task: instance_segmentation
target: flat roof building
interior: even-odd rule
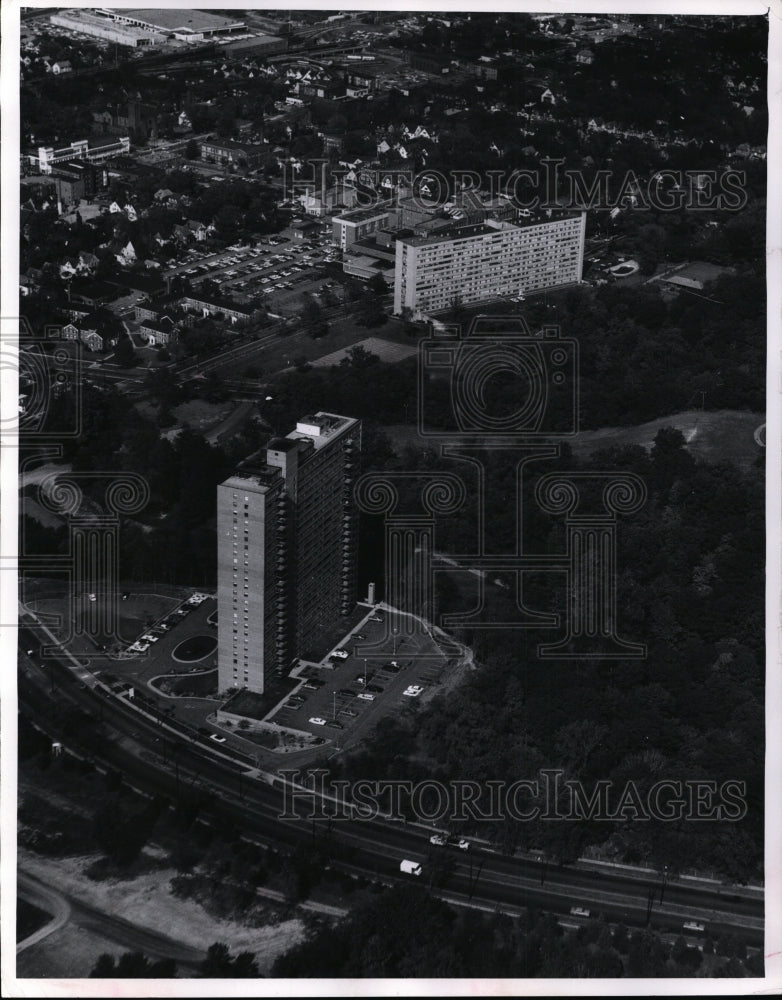
[[[158,32],[128,25],[87,10],[71,9],[52,14],[49,19],[51,24],[64,28],[71,32],[101,39],[116,44],[134,48],[144,47],[158,44],[164,40],[162,35]]]
[[[583,261],[586,215],[582,212],[556,219],[522,225],[490,219],[478,224],[453,227],[449,232],[400,238],[396,244],[394,311],[397,315],[407,308],[416,313],[437,312],[451,307],[456,299],[465,304],[521,294],[581,281]]]
[[[333,237],[335,245],[345,252],[356,241],[364,238],[387,226],[392,210],[390,206],[379,205],[374,207],[357,209],[344,213],[333,218]]]
[[[177,40],[193,42],[229,35],[243,31],[246,26],[244,21],[239,21],[193,9],[171,7],[159,9],[146,9],[99,8],[96,12],[117,22],[138,27],[146,31],[155,32],[164,35],[173,35]]]
[[[361,438],[361,421],[322,411],[299,420],[295,430],[268,443],[264,458],[254,465],[251,460],[218,487],[217,512],[218,542],[218,689],[222,693],[244,688],[260,694],[273,677],[283,676],[293,664],[340,617],[351,611],[357,594],[358,515],[351,491],[358,473]]]
[[[73,141],[67,146],[59,148],[51,147],[39,147],[37,151],[28,152],[24,158],[26,166],[37,170],[42,174],[50,174],[55,164],[71,161],[85,160],[91,163],[96,163],[130,152],[130,138],[113,136],[92,136],[87,139]]]

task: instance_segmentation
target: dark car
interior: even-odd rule
[[[358,712],[352,709],[348,708],[344,708],[339,711],[338,714],[353,718],[358,717]]]
[[[331,720],[327,722],[327,726],[333,728],[340,729],[344,729],[343,724],[335,720]]]
[[[325,685],[325,681],[315,678],[307,678],[303,686],[309,689],[319,689]]]
[[[339,689],[338,693],[345,696],[350,697],[354,697],[356,693],[351,689],[343,688]]]
[[[366,684],[366,690],[372,692],[377,693],[381,693],[384,689],[382,686],[374,684]]]

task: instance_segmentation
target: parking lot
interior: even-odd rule
[[[267,297],[271,308],[284,308],[291,301],[299,302],[301,295],[307,292],[318,294],[326,287],[334,287],[336,283],[323,277],[323,265],[336,260],[338,255],[331,244],[330,228],[323,227],[318,235],[305,241],[299,240],[291,241],[280,235],[265,237],[254,247],[235,245],[217,254],[210,250],[192,247],[186,251],[185,260],[172,266],[165,272],[166,276],[181,275],[187,278],[196,291],[205,280],[218,281],[222,292],[238,302],[245,302],[262,295]]]
[[[421,627],[407,635],[411,619],[399,614],[381,611],[376,615],[368,610],[367,615],[337,648],[349,654],[345,658],[328,656],[318,664],[307,664],[301,672],[302,685],[266,720],[293,729],[327,737],[343,749],[355,744],[385,715],[398,714],[427,696],[441,680],[449,658]]]

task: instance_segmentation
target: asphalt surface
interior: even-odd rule
[[[50,702],[78,704],[99,716],[103,730],[99,747],[86,752],[64,739],[65,746],[121,773],[129,784],[151,794],[198,796],[206,813],[237,822],[253,840],[285,850],[320,839],[331,848],[331,866],[393,883],[410,879],[398,871],[401,858],[419,861],[424,870],[423,880],[436,894],[472,905],[499,907],[513,913],[530,904],[565,915],[574,904],[635,927],[645,925],[650,891],[656,895],[649,924],[663,931],[680,931],[687,919],[705,923],[708,934],[733,933],[752,946],[763,947],[763,900],[761,891],[692,880],[669,879],[660,904],[661,878],[657,873],[578,863],[564,868],[526,856],[506,856],[477,841],[469,852],[430,845],[431,828],[377,819],[370,820],[313,818],[313,812],[322,814],[322,802],[305,791],[287,799],[287,817],[281,783],[270,784],[256,770],[226,758],[225,751],[200,738],[184,741],[162,724],[147,719],[121,699],[77,686],[69,668],[61,663],[50,672],[31,667],[19,679],[19,708],[53,738],[61,737]],[[33,634],[22,628],[22,647]]]

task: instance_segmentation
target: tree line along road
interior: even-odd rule
[[[399,858],[419,858],[436,894],[446,894],[468,905],[498,905],[513,912],[528,904],[564,914],[577,902],[610,919],[640,927],[646,923],[649,893],[660,894],[660,876],[611,869],[596,871],[577,865],[562,867],[524,857],[503,855],[476,845],[467,858],[429,845],[431,829],[381,820],[312,820],[312,797],[292,802],[296,818],[280,819],[284,806],[282,788],[246,777],[246,764],[233,765],[223,754],[171,733],[160,743],[164,730],[123,701],[80,688],[67,665],[59,661],[56,700],[62,705],[63,697],[93,712],[100,701],[105,726],[122,738],[101,739],[100,752],[92,754],[142,792],[177,798],[184,794],[200,799],[205,814],[235,822],[248,838],[289,851],[303,844],[311,846],[315,835],[328,845],[332,867],[387,881],[399,881]],[[668,879],[663,902],[653,905],[649,921],[655,929],[681,931],[684,921],[694,919],[706,924],[709,934],[734,933],[751,945],[763,947],[763,902],[761,893],[708,883],[683,882]],[[63,736],[55,730],[45,672],[20,676],[19,708],[54,739]]]

